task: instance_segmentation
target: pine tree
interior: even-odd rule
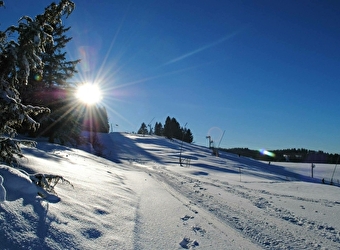
[[[82,130],[82,123],[84,119],[83,115],[80,111],[84,110],[74,104],[71,100],[72,100],[74,91],[67,89],[61,89],[57,87],[51,87],[44,93],[49,93],[50,99],[54,101],[49,105],[48,105],[52,112],[47,121],[43,122],[41,128],[37,131],[38,135],[41,135],[49,137],[49,142],[53,143],[58,142],[64,145],[67,141],[72,144],[77,144]]]
[[[105,133],[109,133],[110,127],[109,123],[108,114],[106,109],[105,106],[101,106],[103,107],[99,107],[99,112],[98,116],[99,122],[99,131],[97,132]]]
[[[143,122],[141,125],[140,129],[138,130],[137,134],[142,134],[143,135],[148,134],[148,130],[146,124]]]
[[[163,135],[169,139],[172,139],[173,137],[173,133],[171,124],[172,122],[171,123],[171,118],[168,116],[166,119],[164,126],[163,133]]]
[[[182,140],[182,132],[179,122],[174,118],[172,118],[171,121],[171,129],[173,133],[173,138]]]
[[[63,51],[66,45],[73,38],[65,36],[65,33],[71,28],[69,27],[65,28],[61,23],[52,24],[51,25],[53,29],[52,37],[54,42],[51,42],[47,44],[45,52],[42,58],[44,65],[44,69],[42,79],[44,79],[44,83],[49,87],[55,85],[62,86],[66,84],[66,80],[72,77],[77,72],[75,67],[81,60],[67,61],[66,57],[66,53],[67,52]]]
[[[154,131],[155,135],[161,136],[162,134],[163,136],[163,127],[161,123],[156,122],[155,124]]]
[[[91,106],[87,107],[83,110],[84,114],[81,116],[84,116],[83,126],[83,130],[87,131],[105,133],[109,133],[110,126],[109,125],[108,116],[106,108],[103,106],[96,106],[96,105],[91,107]]]
[[[184,129],[183,132],[183,141],[188,143],[192,143],[193,141],[193,136],[190,129]]]
[[[170,139],[174,139],[173,138],[185,141],[186,142],[191,143],[193,140],[193,136],[190,130],[191,129],[181,128],[179,123],[178,122],[175,118],[170,118],[169,115],[166,119],[164,126],[163,133],[163,135]],[[157,123],[156,123],[155,127],[155,131],[156,131]]]
[[[74,3],[68,0],[63,0],[58,4],[53,3],[47,7],[43,15],[37,15],[35,19],[25,16],[20,19],[18,26],[11,26],[3,32],[0,32],[0,160],[12,165],[16,161],[15,155],[22,156],[19,145],[23,141],[15,140],[12,137],[17,133],[15,128],[25,123],[31,129],[36,129],[41,125],[32,118],[39,113],[45,113],[51,111],[47,108],[22,104],[18,89],[19,87],[28,83],[29,76],[32,71],[42,74],[44,67],[41,56],[46,50],[46,45],[53,42],[52,33],[53,29],[50,24],[58,25],[61,21],[62,16],[71,14],[75,6]],[[8,37],[16,37],[16,41],[12,40],[8,41]]]
[[[70,98],[66,101],[65,96],[62,92],[70,92],[71,88],[66,81],[76,73],[76,65],[81,60],[67,61],[64,49],[68,43],[72,38],[66,36],[66,32],[69,31],[70,27],[66,28],[62,23],[48,18],[52,14],[48,11],[41,15],[41,19],[47,19],[46,23],[51,27],[52,31],[51,33],[52,39],[45,44],[45,49],[43,53],[39,55],[43,63],[43,70],[40,72],[33,71],[29,80],[29,84],[21,87],[19,91],[22,97],[22,103],[33,103],[50,108],[51,113],[48,117],[40,121],[44,125],[35,133],[29,133],[32,135],[43,135],[49,137],[50,142],[54,142],[57,138],[60,142],[75,139],[80,135],[82,123],[80,121],[83,119],[72,109],[73,101],[73,95],[69,95]],[[52,4],[46,9],[60,11],[56,4]],[[62,93],[63,98],[60,98],[60,93]]]

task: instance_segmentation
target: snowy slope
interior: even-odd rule
[[[36,149],[24,148],[26,159],[21,159],[20,172],[0,164],[0,174],[4,179],[2,186],[6,191],[6,201],[0,203],[0,249],[216,249],[340,249],[340,198],[339,187],[321,184],[321,179],[330,180],[335,165],[318,164],[315,169],[315,179],[310,178],[310,164],[274,163],[270,164],[230,154],[221,153],[220,157],[212,156],[210,150],[204,147],[169,140],[154,136],[142,136],[119,133],[99,134],[103,149],[104,159],[81,150],[40,142]],[[37,188],[23,172],[30,174],[43,173],[60,175],[72,183],[73,187],[65,183],[60,183],[54,188],[60,200],[53,200],[49,202],[37,195]],[[335,171],[334,179],[335,184],[340,178],[339,171]],[[179,165],[179,155],[182,159],[182,166]]]

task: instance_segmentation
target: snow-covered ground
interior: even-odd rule
[[[0,179],[0,201],[4,195],[7,201],[0,202],[0,249],[340,249],[340,191],[339,187],[340,169],[336,169],[333,179],[334,185],[322,184],[320,180],[330,181],[335,165],[316,164],[312,180],[310,164],[278,163],[261,162],[233,154],[221,153],[219,157],[211,156],[211,150],[204,147],[169,140],[155,136],[143,136],[119,133],[99,134],[106,159],[95,156],[82,150],[55,145],[40,141],[37,148],[24,148],[25,158],[21,159],[20,171],[0,164],[0,175],[4,180]],[[39,173],[60,175],[71,183],[58,183],[55,188],[56,193],[44,199],[37,195],[38,189],[25,172],[29,174]],[[182,166],[178,163],[181,156]]]

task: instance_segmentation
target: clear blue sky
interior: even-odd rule
[[[167,116],[175,117],[182,126],[186,123],[193,133],[195,144],[207,145],[206,135],[211,135],[217,144],[224,130],[225,132],[220,147],[246,147],[254,149],[306,148],[340,154],[340,1],[295,1],[247,0],[243,1],[197,0],[181,0],[165,1],[153,0],[83,1],[77,0],[75,12],[64,23],[72,27],[68,34],[74,38],[66,49],[71,59],[83,59],[78,67],[79,73],[73,80],[78,81],[86,80],[99,82],[105,94],[103,102],[108,111],[110,121],[118,131],[137,131],[142,122],[164,122]],[[40,14],[51,1],[6,0],[6,9],[1,9],[0,15],[1,29],[15,23],[20,16]]]

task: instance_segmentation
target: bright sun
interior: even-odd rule
[[[86,104],[90,105],[95,104],[101,101],[102,97],[102,94],[100,89],[98,85],[87,83],[88,84],[84,84],[77,87],[76,97],[81,101]]]

